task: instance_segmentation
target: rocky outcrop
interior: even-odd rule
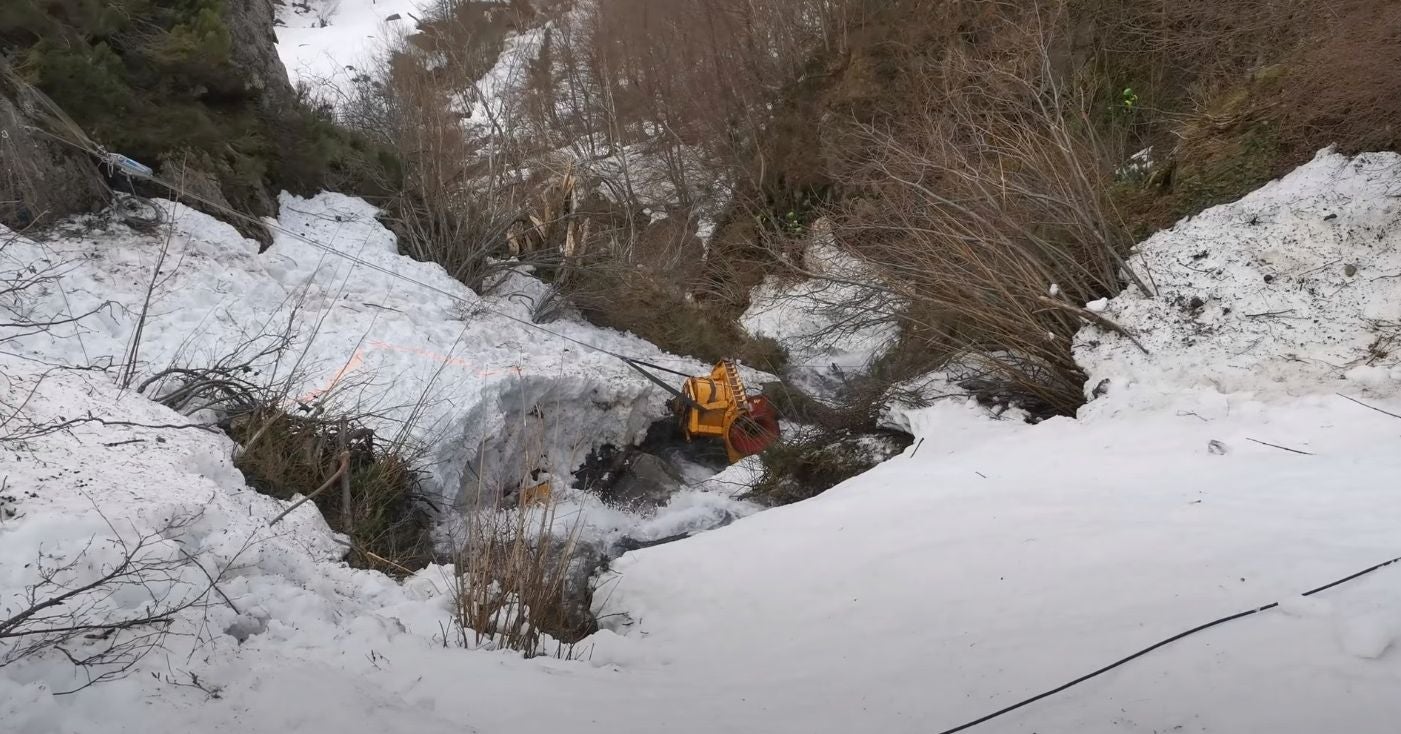
[[[110,202],[111,193],[95,163],[87,153],[55,141],[35,130],[48,130],[52,124],[51,115],[46,113],[46,101],[41,94],[16,79],[0,60],[0,224],[16,230],[57,220],[71,214],[95,210]]]
[[[224,20],[232,40],[232,62],[246,73],[249,89],[257,92],[260,106],[265,113],[284,114],[292,109],[296,95],[277,50],[274,26],[275,10],[270,0],[224,0]]]

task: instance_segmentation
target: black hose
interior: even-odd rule
[[[1279,607],[1279,601],[1264,606],[1236,613],[1198,626],[1172,636],[1071,681],[974,720],[938,733],[943,734],[955,734],[989,721],[1080,684],[1172,643],[1215,626]],[[1401,561],[1401,556],[1367,568],[1348,576],[1306,592],[1301,595],[1307,597],[1343,584]]]

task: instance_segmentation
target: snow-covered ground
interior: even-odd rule
[[[434,485],[446,503],[469,502],[477,488],[509,489],[539,471],[563,488],[590,451],[604,444],[632,445],[667,411],[666,394],[602,349],[703,374],[708,369],[700,363],[666,354],[636,337],[570,320],[553,321],[546,329],[529,326],[530,312],[546,287],[528,276],[508,273],[485,299],[448,276],[439,265],[415,262],[397,253],[393,235],[374,219],[376,211],[361,200],[325,193],[310,200],[284,195],[273,246],[263,253],[227,225],[182,206],[163,204],[175,234],[144,234],[99,215],[72,221],[41,241],[19,239],[4,252],[15,261],[60,264],[64,274],[56,285],[26,295],[27,307],[40,313],[79,314],[101,309],[93,318],[5,342],[10,360],[46,365],[86,366],[124,363],[155,269],[160,265],[138,351],[138,380],[172,366],[203,368],[235,354],[251,356],[286,338],[287,348],[256,361],[259,381],[289,385],[296,403],[324,406],[330,414],[361,414],[384,437],[402,433],[425,450]],[[610,510],[585,493],[566,493],[563,517],[582,521],[586,537],[605,541],[620,534],[639,518]],[[694,530],[703,506],[715,513],[747,514],[753,507],[718,492],[703,492],[675,521]]]
[[[1401,708],[1401,565],[1302,600],[1298,593],[1399,555],[1401,420],[1335,394],[1401,415],[1401,386],[1378,325],[1401,318],[1390,266],[1401,225],[1401,157],[1321,158],[1280,182],[1143,243],[1134,266],[1148,265],[1165,305],[1130,292],[1103,310],[1153,352],[1146,358],[1124,337],[1086,329],[1076,351],[1095,385],[1110,378],[1109,389],[1075,420],[996,421],[974,405],[946,402],[904,416],[919,440],[901,456],[810,501],[753,515],[708,534],[624,555],[595,599],[606,629],[582,643],[583,661],[565,662],[443,646],[445,569],[431,568],[402,584],[339,564],[333,539],[308,506],[271,531],[266,524],[284,505],[249,491],[228,464],[229,441],[206,431],[86,423],[0,449],[10,514],[0,525],[0,617],[14,607],[42,563],[78,554],[91,538],[155,527],[198,508],[204,515],[163,542],[162,553],[189,553],[214,571],[238,556],[220,586],[229,599],[181,620],[176,632],[204,632],[202,645],[180,636],[127,677],[66,697],[74,667],[60,655],[0,667],[0,713],[7,731],[592,732],[938,732],[1072,679],[1146,645],[1216,617],[1282,600],[1282,606],[1182,640],[1103,676],[972,730],[990,732],[1394,732]],[[158,365],[182,342],[187,354],[217,353],[234,332],[210,305],[239,313],[244,295],[268,305],[304,287],[308,312],[335,310],[318,336],[339,349],[306,360],[333,376],[364,331],[448,356],[465,326],[473,364],[516,367],[509,355],[563,347],[497,316],[454,322],[456,303],[364,269],[344,270],[283,238],[263,256],[202,220],[182,219],[161,319],[147,359]],[[23,359],[2,353],[4,399],[37,420],[88,416],[156,425],[183,420],[93,371],[56,370],[32,360],[76,359],[79,349],[27,339]],[[81,277],[41,302],[65,314],[64,299],[140,297],[161,241],[117,232],[32,245],[71,256]],[[336,245],[436,286],[433,274],[396,258],[364,218],[334,219],[363,205],[338,197],[284,201],[283,226],[340,230]],[[119,310],[83,335],[87,355],[121,354],[131,317]],[[405,351],[364,356],[381,385],[424,380]],[[581,356],[592,380],[619,400],[647,391]],[[512,383],[479,376],[441,416],[487,404],[491,386]],[[620,349],[647,350],[637,339],[568,323],[551,326]],[[1263,259],[1286,291],[1253,286]],[[1265,328],[1256,308],[1306,316]],[[127,592],[102,603],[138,609],[147,597]],[[1356,271],[1312,270],[1339,257]],[[504,310],[508,296],[482,302]],[[1213,329],[1193,326],[1207,312]]]
[[[435,2],[430,0],[285,0],[277,9],[277,37],[279,54],[293,82],[316,86],[327,85],[344,89],[358,76],[370,73],[379,53],[388,48],[399,35],[413,32]]]
[[[819,220],[813,230],[796,279],[770,276],[751,293],[751,304],[738,321],[750,335],[775,339],[789,354],[792,367],[790,377],[814,393],[821,393],[823,384],[837,376],[835,372],[862,372],[897,340],[898,326],[894,315],[902,305],[882,289],[878,277],[864,264],[839,250],[832,240],[826,220]]]
[[[1395,154],[1371,154],[1350,158],[1324,150],[1309,164],[1234,203],[1202,213],[1144,241],[1129,264],[1156,293],[1154,298],[1135,290],[1102,306],[1101,314],[1133,331],[1147,352],[1127,340],[1087,328],[1077,338],[1077,359],[1087,370],[1089,392],[1108,379],[1105,390],[1134,393],[1136,399],[1113,401],[1113,406],[1138,408],[1174,400],[1182,387],[1207,387],[1222,393],[1249,393],[1276,398],[1319,392],[1394,395],[1401,382],[1401,227],[1396,226],[1401,185],[1401,161]]]

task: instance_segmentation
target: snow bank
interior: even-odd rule
[[[1314,397],[1284,405],[1238,402],[1230,416],[1209,420],[1167,412],[1077,422],[1059,418],[1036,425],[978,420],[950,403],[929,410],[921,447],[806,503],[775,509],[687,541],[631,553],[618,561],[603,611],[632,646],[612,650],[601,637],[596,655],[714,692],[694,698],[728,703],[707,718],[711,730],[764,732],[939,731],[1050,688],[1196,624],[1293,595],[1399,554],[1394,524],[1401,511],[1394,479],[1401,470],[1401,422],[1332,397]],[[973,731],[1391,732],[1401,709],[1395,690],[1401,682],[1401,572],[1389,569],[1316,598],[1322,605],[1307,615],[1280,609],[1179,642],[1116,672]],[[684,723],[704,706],[674,702],[674,711],[653,722],[668,730],[704,731]],[[1253,443],[1248,438],[1278,441],[1316,454],[1306,457]],[[1208,450],[1213,439],[1228,447],[1224,456]]]
[[[173,364],[203,368],[232,353],[252,354],[286,336],[288,348],[259,362],[260,379],[291,382],[299,402],[325,404],[330,411],[368,414],[370,425],[389,437],[403,431],[426,448],[438,491],[451,503],[464,490],[513,486],[533,470],[568,478],[591,449],[602,444],[629,445],[640,439],[651,421],[666,414],[665,394],[614,357],[582,347],[579,342],[703,373],[701,364],[667,355],[636,337],[574,321],[552,322],[547,333],[525,324],[540,283],[517,274],[483,299],[434,264],[415,262],[397,253],[394,236],[375,220],[376,210],[363,201],[332,193],[309,199],[283,195],[272,247],[264,253],[225,224],[177,204],[161,204],[176,225],[152,298],[138,357],[144,376]],[[71,221],[44,242],[22,241],[12,247],[14,257],[68,264],[58,287],[31,304],[41,314],[83,313],[110,302],[98,318],[7,343],[11,352],[46,363],[79,366],[122,363],[165,240],[163,233],[143,234],[104,217]],[[351,260],[327,253],[325,246],[350,256]]]
[[[1132,331],[1151,354],[1145,354],[1123,337],[1094,328],[1084,329],[1076,340],[1076,357],[1089,374],[1088,391],[1107,379],[1111,406],[1138,409],[1171,401],[1184,388],[1207,387],[1223,393],[1246,392],[1272,397],[1336,391],[1355,395],[1395,395],[1401,388],[1401,181],[1401,156],[1388,153],[1347,157],[1324,150],[1310,163],[1232,204],[1213,208],[1141,243],[1129,264],[1157,293],[1155,298],[1134,289],[1110,301],[1103,315]]]

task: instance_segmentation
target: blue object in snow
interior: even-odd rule
[[[115,153],[107,153],[106,162],[110,169],[120,170],[126,176],[150,179],[154,173],[152,169],[128,157]]]

